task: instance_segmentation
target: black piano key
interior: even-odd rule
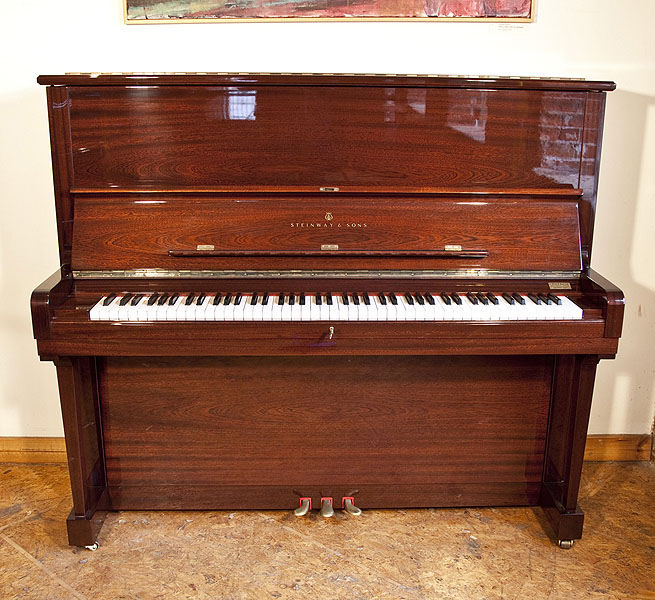
[[[344,305],[349,305],[349,301],[348,296],[346,293],[342,293],[342,301]]]
[[[462,305],[462,300],[458,293],[454,292],[450,294],[450,295],[453,301],[458,305]]]
[[[433,296],[429,293],[424,293],[424,296],[429,305],[435,305],[435,300]]]
[[[119,302],[120,307],[121,306],[124,306],[129,302],[133,295],[129,294],[124,295]]]
[[[370,298],[368,294],[369,293],[364,292],[362,295],[363,300],[365,305],[370,306],[371,304]]]
[[[136,294],[131,301],[131,306],[135,306],[140,302],[144,295],[145,294]]]
[[[278,305],[284,305],[285,299],[285,297],[283,293],[280,293],[278,297]]]
[[[321,293],[316,293],[315,298],[315,304],[319,306],[321,306],[323,301]]]
[[[405,292],[404,297],[406,301],[409,305],[414,305],[414,300],[411,295],[410,293],[406,293]]]
[[[213,305],[215,306],[220,304],[222,297],[222,293],[216,293],[216,294],[213,300]]]
[[[516,293],[512,293],[512,297],[521,305],[525,305],[525,298],[523,298],[520,294]]]
[[[493,293],[489,292],[486,295],[489,300],[492,304],[497,305],[499,304],[499,300],[498,299]]]
[[[290,294],[288,300],[288,304],[291,306],[295,305],[295,296],[294,294]]]
[[[258,296],[258,294],[257,293],[253,293],[250,303],[253,306],[257,304]]]
[[[528,297],[533,303],[539,305],[541,304],[541,300],[534,294],[529,292]]]
[[[537,296],[541,302],[546,304],[548,305],[552,304],[552,300],[545,295],[541,293],[540,292]]]
[[[157,305],[160,306],[164,305],[167,301],[169,299],[169,295],[167,293],[163,293],[159,298],[157,302]]]
[[[443,292],[440,295],[442,299],[443,302],[447,305],[451,305],[452,301],[450,297],[447,293]]]
[[[514,305],[515,303],[515,299],[510,294],[505,292],[505,293],[502,294],[502,296],[507,303],[511,305]]]
[[[200,293],[197,298],[196,303],[198,306],[202,305],[206,297],[206,294],[204,293]]]
[[[189,293],[185,301],[185,305],[189,306],[193,303],[195,296],[193,293]]]
[[[425,301],[421,294],[417,293],[414,294],[414,298],[420,306],[425,304]]]
[[[266,305],[268,305],[269,298],[269,294],[267,293],[265,293],[262,298],[261,304],[265,306]]]
[[[395,294],[396,293],[390,293],[389,292],[388,297],[392,305],[397,306],[398,304],[398,300]]]
[[[471,292],[468,292],[466,295],[469,300],[472,304],[476,305],[478,304],[478,300],[475,294]]]
[[[553,294],[549,293],[548,296],[551,300],[553,302],[558,305],[560,305],[563,303],[562,302],[561,298]]]
[[[381,305],[387,305],[387,300],[384,294],[382,293],[381,293],[377,295]]]
[[[240,305],[242,299],[242,295],[241,293],[237,293],[234,300],[234,304],[235,306]]]
[[[175,304],[179,297],[179,293],[175,293],[171,295],[168,301],[168,304],[172,306],[173,305]]]
[[[301,305],[305,305],[305,294],[303,293],[302,292],[299,296],[299,304]]]
[[[228,293],[224,296],[223,305],[226,305],[224,306],[230,305],[232,298],[232,294],[230,293]]]
[[[352,293],[352,298],[354,305],[358,305],[360,304],[360,300],[358,294],[356,293]]]
[[[158,294],[156,293],[154,293],[150,295],[147,302],[147,306],[151,306],[154,305],[158,298]]]
[[[107,306],[116,298],[116,294],[115,293],[111,293],[105,298],[103,302],[103,306]]]
[[[327,305],[333,305],[333,298],[331,292],[330,294],[326,294],[326,301]]]
[[[478,292],[477,295],[478,300],[484,305],[488,305],[489,303],[489,301],[485,294],[481,292]]]

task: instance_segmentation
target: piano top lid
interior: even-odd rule
[[[64,75],[40,75],[36,81],[42,85],[67,86],[90,86],[215,85],[284,86],[351,86],[378,87],[382,86],[451,88],[518,89],[601,92],[615,90],[616,84],[610,81],[588,81],[583,79],[504,76],[464,76],[417,74],[319,73],[239,73],[217,72],[158,72],[113,73],[68,73]]]

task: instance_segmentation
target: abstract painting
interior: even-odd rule
[[[510,21],[532,21],[534,16],[534,0],[124,0],[126,23],[179,22],[212,22],[239,19],[257,20],[264,19],[374,19],[391,20],[399,19],[412,20],[418,19],[441,20]]]

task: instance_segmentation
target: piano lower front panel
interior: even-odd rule
[[[342,496],[353,496],[363,508],[537,504],[541,483],[553,366],[553,356],[477,356],[443,357],[439,356],[269,357],[169,357],[97,359],[110,508],[118,509],[290,509],[298,505],[300,496],[310,496],[317,507],[321,496],[333,496],[339,508]]]

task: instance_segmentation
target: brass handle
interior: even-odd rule
[[[329,327],[329,332],[328,339],[331,340],[333,339],[335,331],[335,328],[332,326]]]

